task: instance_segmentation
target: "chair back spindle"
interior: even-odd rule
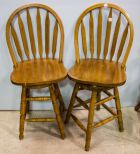
[[[90,48],[91,58],[93,58],[94,50],[94,22],[92,12],[90,12],[90,16],[89,25],[90,26],[89,29],[90,43]]]
[[[101,50],[102,36],[102,10],[100,7],[98,15],[98,26],[97,39],[97,58],[99,59],[100,58]]]

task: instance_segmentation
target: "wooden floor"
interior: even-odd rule
[[[76,125],[71,119],[70,123],[65,127],[66,133],[66,139],[64,140],[60,139],[59,132],[56,123],[28,123],[25,128],[25,136],[24,140],[20,141],[18,137],[19,112],[15,111],[1,111],[0,114],[0,154],[31,154],[66,154],[64,153],[71,154],[94,154],[92,153],[101,154],[139,154],[140,150],[140,112],[138,113],[134,111],[134,107],[122,108],[123,114],[125,131],[122,133],[119,132],[117,126],[116,121],[113,121],[102,127],[95,129],[92,138],[91,147],[89,152],[85,152],[84,149],[85,136],[83,132]],[[75,114],[81,118],[83,122],[86,122],[87,115],[87,111],[83,110],[75,110]],[[95,121],[102,119],[109,114],[104,110],[102,108],[100,112],[96,111]],[[34,111],[32,115],[37,116],[43,117],[47,115],[52,115],[53,112],[49,111],[37,112]],[[104,114],[104,117],[100,116]]]

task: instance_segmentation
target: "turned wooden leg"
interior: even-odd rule
[[[26,113],[29,113],[30,109],[30,101],[27,101]],[[26,88],[26,97],[30,97],[30,89],[28,88]]]
[[[101,93],[99,92],[97,92],[97,102],[99,102],[101,98]],[[96,110],[100,110],[100,105],[97,105]]]
[[[70,119],[71,113],[73,108],[74,102],[75,104],[75,99],[78,92],[79,87],[80,86],[76,83],[72,94],[70,102],[66,116],[65,123],[68,123]]]
[[[59,109],[57,104],[56,97],[54,91],[53,86],[50,86],[49,89],[50,89],[50,93],[51,97],[54,110],[55,114],[56,114],[56,118],[60,132],[62,140],[63,138],[64,140],[65,135],[64,130],[64,126],[61,118]]]
[[[86,135],[86,139],[85,150],[88,151],[89,151],[91,138],[93,126],[94,112],[97,95],[97,92],[95,91],[92,92],[91,100],[89,108],[88,121]]]
[[[135,111],[138,111],[140,108],[140,101],[135,107]]]
[[[62,113],[66,110],[64,102],[62,97],[61,92],[59,88],[58,83],[55,83],[54,86],[55,90],[57,94],[58,99],[60,104],[60,110],[62,116],[64,114]]]
[[[121,108],[120,100],[119,96],[119,92],[117,87],[114,88],[115,102],[117,111],[118,119],[118,123],[120,132],[122,132],[124,130],[123,125],[122,113]]]
[[[22,88],[21,100],[20,115],[20,119],[19,134],[19,138],[20,140],[24,138],[24,126],[26,114],[26,88],[24,85]]]

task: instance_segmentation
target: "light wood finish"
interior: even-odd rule
[[[35,60],[31,60],[17,63],[17,65],[13,71],[11,75],[11,80],[14,84],[21,85],[21,84],[28,85],[42,85],[47,84],[45,85],[55,82],[57,82],[66,78],[67,74],[67,72],[63,64],[58,61],[60,60],[44,59],[37,59]]]
[[[117,116],[111,116],[107,118],[102,121],[99,122],[94,125],[93,127],[96,128],[105,124],[115,119]]]
[[[34,35],[32,21],[28,8],[27,11],[27,20],[29,35],[31,45],[32,53],[34,57],[35,59],[36,57],[36,49]],[[7,37],[7,39],[8,45],[10,43],[8,39]],[[9,30],[6,30],[6,33],[9,33],[7,31]],[[8,27],[8,23],[7,22],[7,27]],[[11,50],[10,52],[12,52]],[[7,29],[8,29],[8,28],[7,28]]]
[[[78,92],[79,86],[80,85],[76,84],[75,85],[71,98],[69,107],[67,113],[65,123],[68,123],[70,119],[71,113],[75,102],[76,96]]]
[[[118,119],[119,129],[122,133],[123,129],[124,131],[123,124],[122,114],[120,101],[118,88],[116,86],[114,89],[115,101],[117,111]]]
[[[101,93],[99,92],[97,92],[97,100],[96,98],[97,102],[100,102],[101,98]],[[97,111],[100,110],[100,105],[97,105],[96,108]]]
[[[113,109],[109,108],[106,104],[102,104],[103,107],[107,110],[113,115],[116,116],[116,114]]]
[[[49,13],[47,13],[45,23],[45,48],[46,56],[48,59],[48,56],[50,48],[50,22]]]
[[[126,79],[125,68],[122,68],[121,63],[116,63],[113,61],[109,62],[111,61],[106,60],[106,61],[94,59],[81,59],[79,64],[76,63],[69,71],[68,74],[71,79],[75,81],[77,81],[81,83],[89,84],[93,84],[99,86],[109,86],[111,87],[115,85],[121,85],[125,83]]]
[[[57,44],[58,30],[58,24],[56,20],[54,28],[53,39],[52,49],[53,59],[55,56]]]
[[[26,87],[23,86],[22,89],[21,99],[20,114],[20,121],[19,134],[19,138],[20,140],[24,138],[24,126],[26,115],[26,109],[27,105],[26,98]]]
[[[61,114],[62,116],[63,114],[66,109],[64,102],[62,97],[61,92],[57,83],[54,83],[54,87],[56,92],[56,95],[59,101],[60,106],[59,106]]]
[[[72,118],[82,130],[86,132],[86,130],[85,126],[81,123],[77,117],[72,114],[71,115]]]
[[[90,26],[89,29],[90,42],[90,46],[91,58],[93,58],[94,50],[94,22],[92,12],[90,12],[90,16],[89,25]]]
[[[129,27],[128,23],[124,31],[121,41],[118,52],[117,57],[117,61],[118,63],[119,59],[121,56],[124,46],[124,44],[125,44],[128,32],[128,25]]]
[[[29,118],[31,119],[26,119],[27,122],[52,122],[56,121],[56,118]]]
[[[85,57],[86,59],[87,56],[87,48],[86,35],[85,27],[83,21],[81,23],[81,29],[82,41],[83,49]]]
[[[43,52],[42,41],[42,33],[41,22],[41,18],[39,8],[37,10],[36,22],[37,20],[37,29],[38,43],[38,49],[40,57],[41,59],[42,57]]]
[[[14,26],[12,24],[14,19],[15,21],[18,14],[24,13],[23,14],[26,12],[27,16],[27,22],[24,23],[27,23],[28,29],[29,34],[30,42],[28,42],[31,46],[31,51],[35,59],[36,57],[37,59],[36,55],[37,51],[35,42],[34,30],[33,25],[32,18],[30,14],[30,10],[31,8],[35,8],[37,11],[36,19],[37,25],[38,44],[39,49],[38,51],[40,55],[43,49],[44,51],[44,47],[42,47],[41,36],[42,35],[41,32],[41,15],[39,9],[41,9],[45,10],[48,14],[50,17],[50,13],[56,19],[55,30],[56,31],[58,27],[60,30],[60,42],[57,42],[58,43],[60,43],[59,56],[59,60],[61,63],[63,58],[64,40],[64,31],[61,19],[59,17],[56,12],[49,7],[45,5],[39,4],[29,4],[20,7],[13,12],[9,18],[6,27],[6,39],[7,43],[10,53],[14,65],[15,67],[18,61],[18,60],[16,56],[16,51],[15,53],[10,37],[11,39],[10,33],[11,35],[10,31],[15,31],[13,30]],[[15,32],[13,32],[14,34],[13,38],[15,42],[16,45],[15,45],[17,49],[21,48],[19,46],[18,39],[15,38],[17,38]],[[47,21],[46,20],[45,25],[47,24],[49,25],[49,21]],[[55,33],[54,31],[55,36],[54,37],[56,43],[56,41],[56,32]],[[51,28],[46,28],[46,31],[50,29]],[[21,51],[22,50],[17,50],[17,52]],[[46,36],[49,37],[49,35]],[[42,41],[44,40],[43,38]],[[52,43],[54,42],[53,40]],[[49,27],[51,26],[47,26]],[[50,50],[49,52],[51,52]],[[43,33],[43,30],[42,31]]]
[[[121,18],[121,13],[119,13],[119,16],[116,23],[115,30],[114,32],[112,45],[111,50],[110,60],[112,60],[113,57],[115,52],[116,46],[117,41],[120,27],[120,24],[121,20],[120,22]]]
[[[77,96],[76,95],[76,100],[80,103],[77,105],[81,104],[79,105],[82,106],[88,110],[89,110],[89,108],[87,104],[88,103],[85,103],[82,99]]]
[[[133,24],[132,23],[128,15],[125,10],[116,5],[107,3],[107,7],[108,8],[114,10],[116,10],[118,13],[118,19],[115,25],[115,30],[113,36],[113,41],[110,41],[112,48],[111,52],[107,54],[110,54],[110,56],[114,56],[114,51],[116,47],[116,44],[118,37],[117,35],[119,34],[120,27],[122,16],[121,18],[122,14],[126,20],[128,25],[129,33],[128,44],[127,44],[124,56],[122,59],[122,66],[125,67],[126,62],[129,55],[133,40],[134,34]],[[97,58],[101,58],[100,57],[102,38],[102,17],[103,19],[102,15],[103,11],[101,11],[105,8],[104,5],[106,5],[105,3],[100,3],[95,5],[94,5],[88,8],[82,13],[78,19],[75,27],[74,38],[75,52],[76,58],[76,62],[78,63],[80,62],[79,45],[78,37],[79,33],[79,28],[84,18],[87,14],[89,14],[95,10],[99,10],[98,19],[98,23],[97,35],[98,39],[97,44]],[[108,19],[110,20],[110,21],[114,19],[112,18]]]
[[[76,97],[76,98],[79,103],[76,105],[74,105],[74,108],[81,107],[82,106],[88,110],[89,110],[89,108],[87,104],[90,102],[90,99],[86,100],[87,101],[84,101],[78,97]]]
[[[22,20],[19,14],[18,16],[18,22],[21,36],[24,48],[26,56],[27,56],[28,60],[30,59],[29,50],[26,36],[24,25]]]
[[[106,98],[105,98],[96,103],[97,107],[99,105],[103,105],[104,103],[109,101],[115,98],[113,97],[115,96],[111,96]]]
[[[92,92],[91,100],[89,108],[88,121],[86,135],[86,139],[85,150],[88,151],[90,146],[91,136],[92,132],[93,122],[94,112],[96,100],[97,94],[97,92],[95,91]]]
[[[50,96],[45,96],[47,97],[43,96],[45,97],[28,97],[30,96],[26,97],[26,100],[29,101],[46,101],[50,100]]]
[[[65,137],[64,128],[63,123],[61,118],[59,109],[57,105],[55,93],[53,86],[51,86],[49,87],[50,91],[51,97],[54,110],[54,111],[56,115],[56,119],[58,123],[59,128],[61,135],[62,139],[66,138]]]
[[[107,24],[106,34],[104,48],[104,58],[105,60],[108,52],[109,47],[110,35],[111,31],[112,19],[111,21],[112,17],[112,9],[111,7],[109,14]]]
[[[98,27],[97,40],[97,57],[99,60],[101,51],[102,35],[102,10],[100,7],[98,15]]]
[[[65,108],[63,100],[58,84],[59,81],[65,79],[67,76],[67,71],[64,66],[62,61],[63,57],[64,37],[64,32],[62,23],[56,12],[52,10],[52,9],[45,5],[39,4],[30,4],[21,7],[14,11],[10,17],[7,23],[6,30],[6,37],[7,43],[9,50],[14,66],[13,71],[11,75],[11,80],[14,84],[22,86],[21,105],[20,114],[20,118],[19,139],[23,139],[24,135],[24,125],[25,121],[30,122],[50,122],[57,121],[59,129],[62,138],[63,140],[65,136],[64,132],[64,128],[61,116],[64,113],[60,114],[59,108],[64,112]],[[51,117],[47,118],[32,118],[26,119],[26,113],[28,113],[30,109],[30,103],[36,101],[47,101],[52,99],[53,108],[56,115],[56,118]],[[32,97],[30,93],[30,89],[36,89],[45,88],[45,87],[49,88],[50,96]],[[55,17],[56,22],[54,28],[53,39],[54,40],[50,41],[50,31],[52,27],[51,19],[52,15],[54,19]],[[19,33],[16,29],[15,25],[13,21],[15,21],[18,20]],[[45,18],[42,18],[42,10],[46,11],[46,15]],[[35,10],[35,14],[34,18],[30,11],[32,8]],[[46,20],[45,21],[45,28],[43,28],[42,23],[42,19]],[[56,51],[60,52],[59,53],[59,58],[56,58]],[[60,105],[58,108],[57,101],[58,97]],[[35,18],[36,29],[34,25],[33,19]],[[59,44],[60,48],[61,49],[57,50],[57,44]],[[60,32],[60,41],[58,41],[58,35]],[[25,14],[26,19],[23,20],[23,14]],[[50,44],[52,44],[52,51],[50,51]],[[35,36],[35,30],[36,30],[37,38]],[[20,40],[19,34],[22,38]],[[12,37],[13,41],[10,41]],[[52,57],[48,56],[52,54]],[[29,42],[28,38],[29,36]]]
[[[17,51],[18,54],[21,60],[22,61],[23,61],[23,57],[21,48],[17,34],[13,26],[11,26],[11,33],[16,47]]]
[[[86,133],[86,137],[85,150],[88,151],[90,147],[92,129],[103,125],[117,118],[120,132],[124,131],[123,130],[123,124],[121,108],[118,87],[122,85],[126,82],[126,75],[125,71],[126,67],[126,62],[132,45],[134,32],[132,23],[129,17],[125,11],[121,8],[113,4],[105,3],[101,3],[92,6],[88,8],[82,13],[78,19],[75,27],[74,38],[75,51],[76,63],[69,69],[68,75],[70,79],[76,82],[71,99],[67,113],[65,123],[69,123],[70,116],[82,130]],[[77,108],[78,107],[82,107],[89,111],[88,117],[88,121],[87,128],[83,125],[81,121],[72,113],[73,108]],[[101,105],[112,115],[96,123],[94,121],[94,115],[95,107],[98,111]],[[88,100],[84,101],[78,96],[78,92],[83,90],[87,90],[91,91],[92,95]],[[115,99],[116,111],[105,104],[110,101]],[[84,54],[84,58],[82,58],[79,49],[79,44],[82,43],[82,50]],[[104,28],[102,24],[106,22],[106,27],[105,36],[103,36],[104,32],[103,31]],[[88,31],[87,27],[89,27],[89,44],[87,41],[87,31]],[[108,16],[105,20],[103,13],[108,11]],[[101,92],[108,96],[103,99],[101,96]],[[95,41],[97,44],[97,52],[95,49]],[[75,100],[77,100],[79,104],[75,104]],[[96,17],[94,16],[97,14],[97,19],[98,20],[94,20]],[[89,20],[89,22],[84,23],[85,20]],[[95,32],[96,26],[97,24],[97,32]],[[81,26],[81,35],[79,34]],[[109,91],[109,90],[113,90],[113,93]],[[122,27],[123,23],[125,28]],[[116,15],[116,21],[114,19]],[[124,18],[126,23],[124,24]],[[96,10],[97,13],[93,12]],[[115,21],[115,24],[112,22]],[[88,26],[85,24],[89,24]],[[79,37],[81,36],[81,40]],[[86,56],[90,55],[90,57]],[[120,29],[123,28],[123,30]]]

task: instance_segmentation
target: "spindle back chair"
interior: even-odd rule
[[[58,85],[58,81],[59,81],[67,77],[67,72],[62,62],[63,58],[64,40],[64,31],[62,22],[56,12],[49,7],[45,5],[39,4],[27,4],[29,5],[22,6],[15,10],[11,15],[8,20],[6,27],[6,37],[7,43],[9,50],[14,66],[13,71],[11,75],[11,80],[14,84],[22,86],[21,103],[20,116],[20,127],[19,132],[20,130],[19,138],[23,140],[24,124],[26,115],[29,109],[29,105],[30,101],[45,101],[52,100],[52,102],[62,139],[64,136],[64,130],[63,123],[61,118],[59,109],[57,103],[57,98],[59,99],[60,107],[61,111],[64,111],[65,107]],[[30,89],[43,88],[48,87],[50,91],[50,96],[45,97],[30,97]],[[32,118],[30,119],[26,119],[29,122],[36,122],[47,121],[45,122],[55,121],[55,118]],[[58,53],[58,59],[57,56],[57,51]]]
[[[119,130],[123,132],[123,125],[119,94],[117,87],[124,84],[126,80],[125,67],[130,51],[132,45],[134,32],[132,23],[129,17],[125,11],[117,5],[106,3],[101,3],[92,6],[88,8],[82,13],[78,19],[75,27],[74,36],[75,53],[76,61],[75,65],[69,70],[68,75],[70,79],[76,82],[72,95],[70,103],[66,117],[65,123],[69,123],[70,116],[77,124],[86,134],[86,139],[85,150],[88,151],[90,147],[91,136],[92,132],[92,128],[95,128],[105,124],[117,118],[119,126]],[[89,111],[88,116],[88,121],[86,128],[82,123],[72,112],[73,108],[80,107],[82,106]],[[104,120],[97,122],[98,123],[93,122],[94,118],[94,112],[95,106],[99,110],[100,108],[100,104],[112,115]],[[87,100],[82,100],[78,95],[77,97],[78,92],[85,89],[91,91],[91,97]],[[114,98],[116,107],[116,113],[112,108],[108,107],[105,103],[112,100]],[[104,93],[107,97],[102,98],[100,93]],[[74,105],[76,100],[79,104]],[[113,94],[111,91],[108,90],[113,90]],[[117,18],[116,20],[115,15]]]
[[[45,5],[39,4],[30,4],[21,7],[14,11],[8,20],[6,28],[6,37],[7,43],[13,63],[16,66],[19,57],[21,61],[28,60],[32,59],[43,58],[44,53],[45,51],[45,55],[44,58],[49,58],[49,52],[53,51],[52,52],[52,60],[53,58],[54,60],[57,49],[57,43],[60,43],[59,56],[59,60],[61,63],[63,58],[64,38],[64,31],[63,26],[61,20],[55,11],[54,11],[49,7]],[[36,16],[35,14],[33,19],[30,12],[33,8],[35,12],[36,9]],[[54,26],[51,22],[51,20],[52,16],[56,20]],[[53,35],[52,40],[51,42],[50,30],[53,29]],[[26,15],[26,20],[23,20],[21,16]],[[60,33],[60,38],[59,42],[57,42],[59,33]],[[42,11],[46,12],[45,13],[44,17],[43,14],[41,17],[41,13],[44,14],[40,11]],[[36,18],[36,23],[34,22],[33,24],[32,20]],[[16,26],[16,20],[18,23],[18,27],[13,27]],[[42,23],[42,18],[46,22]],[[39,53],[39,57],[37,57],[37,52]],[[37,39],[35,36],[36,32],[37,34]],[[42,25],[43,23],[44,25],[44,30]],[[21,40],[19,37],[20,34]],[[11,39],[12,36],[13,42]],[[44,33],[45,35],[42,34]]]

